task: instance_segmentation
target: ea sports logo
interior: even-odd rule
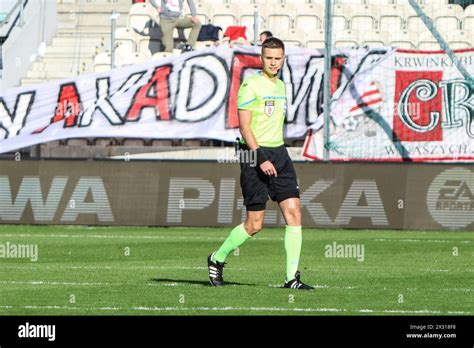
[[[474,222],[474,173],[470,170],[462,168],[455,168],[444,171],[434,179],[429,188],[427,196],[427,203],[428,209],[434,220],[444,227],[455,229],[459,228],[463,228]]]

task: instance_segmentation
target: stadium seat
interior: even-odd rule
[[[349,26],[349,20],[350,16],[348,17],[347,17],[341,13],[337,14],[332,15],[332,31],[334,32],[348,30]],[[325,23],[324,17],[323,16],[323,21],[322,26],[324,29]]]
[[[415,33],[419,33],[423,32],[427,30],[427,28],[422,20],[417,16],[409,16],[406,21],[406,29],[411,32]]]
[[[212,24],[216,26],[220,26],[225,32],[225,28],[238,25],[238,22],[240,10],[239,5],[232,3],[227,3],[225,4],[219,4],[221,5],[215,4],[213,7]]]
[[[388,41],[388,45],[393,47],[405,49],[416,49],[418,45],[418,41],[417,39],[414,43],[412,37],[407,31],[390,30],[392,31],[387,31]]]
[[[244,12],[246,13],[241,13],[239,23],[240,26],[242,26],[246,27],[246,35],[248,39],[252,41],[254,38],[254,14],[250,12]],[[259,32],[261,28],[266,28],[266,21],[264,17],[260,16],[258,18],[258,24]]]
[[[333,12],[332,20],[333,24],[333,30],[334,32],[344,30],[348,30],[349,28],[350,19],[352,16],[352,6],[350,5],[345,4],[341,4],[334,7]]]
[[[143,52],[148,53],[148,51],[151,55],[161,50],[162,45],[161,40],[153,39],[152,39],[148,36],[142,36],[140,35],[138,39],[138,52]]]
[[[435,25],[441,32],[446,33],[452,30],[457,30],[461,28],[460,23],[461,19],[464,15],[464,12],[461,6],[452,4],[443,6],[441,6],[441,10],[432,4],[432,8],[431,12],[435,17],[434,21]]]
[[[304,32],[300,30],[296,29],[291,29],[290,31],[280,32],[282,33],[277,33],[277,35],[284,43],[286,47],[304,47],[305,45],[306,40],[306,36]]]
[[[423,50],[441,50],[441,48],[439,44],[433,36],[430,31],[425,31],[420,34],[420,37],[418,45],[418,49]]]
[[[93,62],[94,68],[94,72],[102,72],[111,70],[111,53],[109,52],[102,52],[97,55],[94,59],[94,64]]]
[[[464,10],[464,18],[462,21],[462,29],[465,30],[469,30],[473,31],[474,29],[474,4],[469,6]]]
[[[311,14],[305,15],[307,14],[297,14],[295,20],[294,25],[295,29],[300,30],[301,30],[307,34],[310,34],[316,30],[321,30],[322,28],[322,19],[319,17],[315,15]]]
[[[382,30],[389,30],[398,31],[403,29],[405,25],[403,17],[399,15],[395,14],[384,14],[380,16],[379,24],[379,28]]]
[[[284,31],[289,30],[293,25],[293,20],[292,16],[296,13],[296,9],[294,5],[290,3],[283,3],[276,5],[267,5],[267,18],[266,25],[270,31]]]
[[[117,67],[119,67],[138,64],[142,64],[146,63],[150,61],[152,56],[149,52],[119,52],[116,56],[116,63]]]
[[[115,37],[116,47],[124,51],[131,52],[136,52],[138,47],[139,35],[132,28],[128,27],[122,27],[116,29],[115,33]]]
[[[321,29],[324,17],[324,7],[318,4],[307,3],[297,7],[295,15],[294,24],[295,29],[302,30],[309,35],[312,31]]]
[[[360,37],[360,33],[353,31],[349,30],[346,30],[342,31],[338,31],[334,33],[334,38],[333,36],[334,43],[334,47],[339,48],[353,47],[357,47],[359,46],[358,39]]]
[[[448,32],[444,37],[451,49],[461,49],[470,48],[474,47],[474,32],[459,30],[453,31],[455,30]]]
[[[151,60],[158,60],[166,58],[169,58],[174,56],[174,54],[170,52],[158,52],[154,54],[153,54],[151,58]]]
[[[318,37],[313,37],[310,39],[306,41],[306,46],[307,48],[320,49],[324,49],[325,45],[325,43],[324,36],[320,36]]]
[[[371,5],[362,5],[356,6],[352,5],[352,15],[350,19],[349,28],[353,30],[366,31],[370,31],[378,28],[378,24],[377,20],[380,16],[380,12],[379,7]]]
[[[147,23],[151,21],[158,21],[159,17],[157,14],[157,10],[150,4],[146,2],[141,3],[137,3],[133,4],[130,10],[128,20],[128,27],[134,28],[140,32],[144,30]]]
[[[212,3],[205,2],[197,3],[196,6],[196,14],[197,16],[200,20],[203,25],[209,23],[212,19],[213,8],[214,4],[223,4],[222,0],[219,2]],[[186,15],[190,15],[189,7],[188,6],[184,6],[187,12],[185,12]]]
[[[359,40],[362,46],[379,47],[384,46],[388,44],[387,37],[388,39],[388,32],[384,31],[365,31],[361,32],[358,33],[360,33]]]

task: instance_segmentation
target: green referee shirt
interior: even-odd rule
[[[283,128],[286,112],[287,105],[285,88],[285,84],[278,78],[275,83],[265,77],[260,72],[245,79],[240,87],[238,95],[238,109],[248,110],[252,111],[252,116],[250,128],[259,146],[268,147],[277,147],[284,144],[283,135]]]

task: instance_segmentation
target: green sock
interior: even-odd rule
[[[295,274],[298,269],[299,260],[300,256],[302,241],[302,230],[301,226],[290,226],[286,225],[285,230],[285,237],[284,241],[286,253],[286,280],[289,281],[295,278]]]
[[[246,231],[243,223],[233,229],[218,251],[214,254],[213,261],[224,262],[228,255],[234,250],[246,242],[250,237],[250,236]]]

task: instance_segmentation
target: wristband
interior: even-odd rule
[[[255,150],[257,154],[257,162],[259,166],[263,163],[269,160],[269,157],[268,159],[267,155],[264,150],[259,147]]]

